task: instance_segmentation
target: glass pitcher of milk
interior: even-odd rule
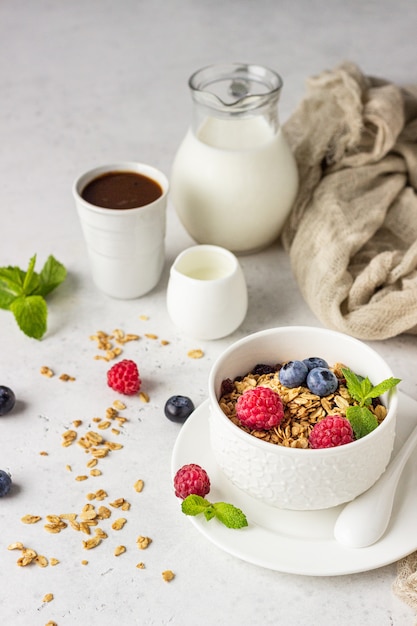
[[[218,245],[240,254],[249,253],[262,249],[276,240],[290,211],[298,189],[298,172],[294,157],[280,128],[278,113],[278,102],[283,81],[277,73],[262,66],[241,64],[210,65],[194,73],[189,80],[193,104],[192,123],[174,159],[170,181],[172,202],[182,224],[197,243]]]

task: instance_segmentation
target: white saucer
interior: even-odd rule
[[[196,463],[205,468],[211,479],[210,502],[223,501],[231,503],[240,508],[246,514],[249,524],[247,528],[236,530],[228,529],[215,519],[207,522],[204,516],[188,517],[192,524],[213,543],[224,551],[250,563],[281,572],[319,576],[341,575],[371,570],[394,562],[417,549],[417,451],[410,459],[405,468],[398,487],[391,522],[384,536],[375,545],[365,548],[353,549],[342,546],[333,537],[334,524],[343,505],[331,509],[301,512],[278,509],[262,504],[233,486],[217,466],[210,447],[208,420],[209,404],[207,400],[194,411],[182,427],[174,447],[172,458],[172,474],[185,464]],[[394,454],[411,431],[417,419],[417,402],[405,395],[400,393],[397,432]]]

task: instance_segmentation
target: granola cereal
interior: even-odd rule
[[[47,593],[43,598],[42,602],[50,602],[54,599],[54,595],[51,593]]]
[[[21,518],[21,521],[26,524],[32,524],[36,523],[41,520],[41,517],[37,515],[33,515],[27,514]]]
[[[148,537],[143,536],[139,536],[136,541],[138,548],[142,550],[148,548],[148,547],[152,541],[152,539]]]
[[[191,349],[193,350],[189,350],[187,354],[188,357],[194,359],[199,359],[203,357],[204,355],[204,354],[203,350],[199,349]]]
[[[279,379],[279,364],[274,371],[267,373],[250,372],[245,375],[234,380],[227,379],[223,381],[219,406],[225,414],[233,423],[244,431],[260,439],[276,445],[295,448],[309,448],[308,438],[313,426],[327,415],[346,415],[346,409],[355,402],[350,395],[342,372],[343,364],[337,363],[331,369],[338,379],[339,385],[336,391],[328,396],[322,397],[314,394],[305,386],[290,388],[283,386]],[[277,392],[281,397],[284,407],[284,417],[279,425],[269,430],[259,430],[251,429],[241,423],[236,415],[236,403],[239,397],[246,391],[259,386],[267,387]],[[369,409],[376,415],[379,423],[385,418],[387,412],[385,407],[376,401],[375,405],[370,405]]]

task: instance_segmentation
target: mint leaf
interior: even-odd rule
[[[214,505],[210,504],[209,507],[206,508],[204,512],[204,515],[207,521],[209,521],[212,519],[216,516],[216,511],[215,513]]]
[[[368,394],[368,398],[376,398],[380,396],[400,383],[401,379],[390,377],[380,383],[374,387],[372,389]]]
[[[349,421],[351,423],[356,439],[360,439],[374,430],[378,425],[378,421],[376,417],[369,409],[355,405],[356,406],[349,406],[346,411],[346,417]]]
[[[40,285],[36,292],[40,295],[45,296],[48,294],[58,286],[65,280],[67,273],[66,268],[50,254],[39,275]]]
[[[213,505],[216,517],[222,523],[229,528],[237,529],[248,526],[247,518],[241,510],[234,506],[234,505],[222,502],[218,502]]]
[[[346,368],[342,368],[342,372],[346,380],[348,390],[352,398],[360,403],[362,399],[362,390],[361,381],[355,373],[350,370]]]
[[[15,299],[10,305],[10,309],[14,315],[20,329],[28,336],[36,339],[40,339],[46,331],[47,325],[47,306],[45,301],[42,296],[33,295],[35,296],[21,296]]]
[[[44,297],[59,285],[66,277],[66,268],[50,254],[40,274],[35,272],[36,254],[30,259],[26,273],[18,267],[8,266],[0,269],[0,308],[12,311],[21,330],[27,335],[40,340],[47,329],[47,308]]]
[[[237,508],[233,505],[222,502],[212,504],[207,500],[200,496],[192,494],[185,498],[181,503],[182,512],[187,515],[194,516],[203,513],[208,522],[215,517],[222,523],[229,528],[235,529],[244,527],[248,525],[246,517],[241,510]]]
[[[186,515],[195,516],[201,513],[205,512],[206,509],[211,506],[210,502],[202,497],[197,495],[191,494],[184,499],[181,506],[182,510]]]
[[[23,294],[23,285],[25,276],[25,272],[16,267],[9,266],[4,268],[0,268],[0,308],[8,309],[11,302],[17,297]]]
[[[23,283],[22,290],[25,295],[29,295],[36,288],[39,283],[39,279],[38,275],[34,271],[36,260],[36,255],[34,255],[29,262],[28,268],[25,275]]]
[[[369,399],[369,394],[371,391],[373,387],[371,382],[368,377],[366,377],[361,380],[361,385],[362,403],[368,404],[371,403],[366,401]]]
[[[346,415],[352,426],[356,439],[358,439],[368,434],[378,426],[378,421],[375,415],[366,407],[372,404],[372,398],[377,398],[390,389],[396,386],[401,380],[397,378],[391,377],[374,386],[372,384],[368,377],[364,378],[356,375],[350,370],[346,368],[341,368],[346,381],[348,390],[351,396],[358,404],[347,408]]]

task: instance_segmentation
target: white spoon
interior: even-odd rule
[[[346,505],[339,515],[334,528],[334,537],[340,543],[348,547],[355,548],[370,546],[382,537],[390,521],[395,493],[402,471],[417,442],[417,425],[406,441],[377,482],[365,492]]]

